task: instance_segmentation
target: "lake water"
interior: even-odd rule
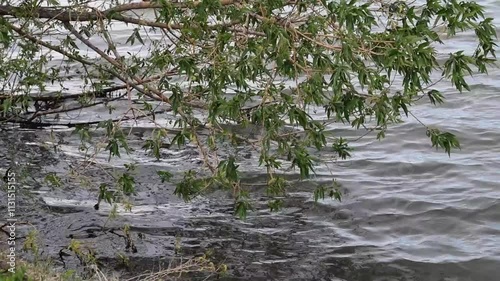
[[[379,142],[371,134],[353,143],[355,149],[350,160],[329,163],[316,168],[317,176],[312,182],[295,185],[285,201],[285,208],[277,213],[269,213],[264,206],[262,186],[257,185],[255,199],[258,211],[251,213],[247,220],[239,221],[231,216],[231,200],[220,192],[205,196],[186,204],[172,195],[172,186],[165,186],[154,180],[156,170],[181,171],[199,164],[198,154],[192,151],[164,150],[162,162],[155,162],[140,149],[130,155],[108,163],[106,154],[93,160],[107,167],[119,167],[132,160],[139,161],[137,184],[139,192],[133,213],[126,213],[107,224],[111,227],[129,223],[133,234],[143,233],[145,238],[136,240],[138,253],[130,254],[133,271],[155,266],[173,253],[175,237],[180,237],[184,254],[199,254],[211,248],[217,258],[224,259],[231,271],[226,280],[342,280],[351,281],[386,280],[425,281],[487,281],[500,280],[500,92],[500,68],[490,69],[490,76],[478,75],[469,79],[472,92],[458,95],[447,82],[437,85],[446,95],[446,103],[437,107],[424,103],[415,106],[412,111],[422,122],[457,134],[463,149],[452,152],[451,158],[442,151],[432,149],[423,125],[409,117],[405,123],[391,127],[385,139]],[[94,190],[80,191],[68,188],[51,192],[43,184],[28,187],[41,198],[38,206],[26,205],[25,219],[34,222],[47,246],[46,254],[54,257],[72,236],[90,245],[98,246],[101,260],[111,262],[124,247],[123,238],[108,234],[99,234],[98,228],[106,219],[110,207],[104,206],[98,211],[93,210],[96,194]],[[1,147],[18,150],[15,161],[42,165],[45,171],[66,171],[79,160],[78,140],[62,129],[54,132],[56,141],[61,139],[59,152],[54,153],[35,143],[52,141],[49,135],[24,131],[8,135],[2,133]],[[314,205],[312,191],[317,184],[329,182],[334,178],[342,184],[344,193],[342,202],[326,200]],[[264,175],[255,165],[257,156],[250,154],[242,164],[251,182],[261,182]],[[473,34],[459,36],[450,46],[472,52],[475,46]],[[496,16],[495,25],[500,26],[499,1],[477,1],[487,8],[488,16]],[[330,128],[332,133],[354,140],[362,134],[337,125]],[[102,166],[90,166],[87,175],[104,181],[109,178]],[[79,118],[88,119],[105,114],[105,110],[80,113]],[[317,156],[327,160],[333,152],[324,152]],[[4,151],[2,157],[12,160],[12,151]],[[67,186],[76,186],[78,182],[68,179]],[[440,48],[442,54],[455,50]],[[139,128],[136,141],[141,139]],[[139,47],[129,47],[132,52]]]

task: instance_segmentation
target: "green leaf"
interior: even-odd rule
[[[444,149],[446,153],[450,156],[451,152],[451,149],[456,148],[460,149],[461,148],[458,140],[456,136],[455,135],[448,132],[442,132],[437,129],[428,129],[427,132],[427,136],[431,139],[432,147],[436,147],[436,149],[440,148]]]
[[[252,209],[250,204],[248,201],[244,200],[240,200],[236,202],[235,207],[235,215],[236,215],[241,219],[246,219],[248,211],[249,211]]]
[[[430,101],[433,105],[440,104],[444,102],[444,97],[439,91],[435,90],[432,90],[427,93],[427,94],[430,100]]]
[[[124,173],[118,180],[118,184],[125,195],[136,195],[135,188],[135,181],[134,177],[127,173]]]
[[[62,185],[62,183],[61,178],[54,173],[49,173],[45,176],[44,181],[50,184],[54,187],[61,187]]]
[[[170,182],[173,177],[173,174],[167,171],[157,171],[157,175],[158,174],[160,178],[162,183],[166,182]]]
[[[351,156],[350,152],[353,150],[353,149],[349,147],[346,140],[341,137],[338,139],[337,139],[333,145],[333,149],[338,155],[338,157],[344,160]]]

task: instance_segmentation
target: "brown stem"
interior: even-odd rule
[[[178,29],[182,29],[183,25],[163,23],[145,20],[124,16],[119,13],[137,9],[153,9],[162,8],[162,5],[158,3],[143,2],[141,3],[133,3],[118,5],[112,8],[102,11],[88,7],[89,10],[77,9],[70,7],[57,8],[49,7],[37,7],[31,10],[32,16],[39,19],[43,19],[58,20],[62,22],[68,22],[72,21],[79,22],[95,21],[102,17],[109,19],[140,25],[163,28]],[[11,16],[16,17],[17,12],[22,8],[10,5],[0,5],[0,16]],[[222,0],[221,5],[230,5],[238,2],[234,0]],[[186,7],[186,3],[173,2],[182,7]],[[201,2],[194,2],[193,5],[196,6]],[[215,28],[221,25],[215,25],[211,28]]]

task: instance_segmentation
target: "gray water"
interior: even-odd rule
[[[424,102],[415,106],[412,111],[423,123],[458,135],[462,148],[453,152],[451,156],[431,148],[430,141],[425,135],[425,128],[417,120],[409,118],[402,124],[392,126],[384,140],[378,141],[373,134],[357,140],[363,133],[338,124],[332,125],[330,132],[353,141],[352,159],[327,163],[316,167],[316,176],[312,181],[294,184],[285,200],[285,208],[275,214],[266,210],[262,185],[256,184],[254,199],[257,209],[244,221],[237,220],[231,215],[232,201],[226,194],[219,192],[203,196],[187,204],[172,195],[173,187],[156,181],[156,170],[168,170],[176,172],[199,165],[198,153],[188,150],[163,150],[163,159],[158,163],[139,149],[130,155],[108,162],[104,153],[93,160],[95,165],[87,167],[86,175],[103,182],[110,179],[105,170],[118,169],[131,161],[138,161],[137,182],[139,192],[132,213],[124,213],[106,225],[117,228],[126,223],[130,224],[133,235],[144,234],[144,239],[135,239],[138,253],[127,253],[131,258],[131,273],[156,267],[160,261],[174,255],[174,240],[181,237],[183,255],[198,255],[211,248],[217,259],[225,262],[230,268],[228,280],[344,280],[353,281],[376,280],[466,281],[499,280],[500,271],[500,97],[500,69],[490,69],[489,76],[477,75],[469,79],[471,93],[458,94],[447,82],[436,86],[446,95],[446,103],[436,107]],[[23,216],[37,227],[46,246],[45,255],[56,257],[60,248],[65,246],[72,237],[97,248],[99,259],[108,266],[116,264],[116,253],[124,251],[123,239],[115,235],[100,232],[98,228],[106,221],[109,207],[103,204],[98,212],[93,209],[96,199],[95,189],[83,190],[74,188],[80,183],[69,176],[65,178],[63,189],[50,190],[42,182],[24,187],[38,198],[34,202],[26,199]],[[44,171],[68,171],[70,165],[81,166],[77,139],[66,130],[58,129],[54,134],[59,146],[56,152],[51,150],[49,133],[22,131],[2,135],[2,147],[16,150],[15,162],[42,166]],[[319,184],[330,182],[334,177],[342,184],[343,202],[326,200],[314,204],[312,190]],[[262,183],[265,175],[256,166],[257,155],[245,155],[239,157],[250,183]],[[455,49],[440,48],[442,55],[459,48],[471,52],[475,46],[472,34],[458,36],[450,45]],[[489,16],[496,16],[495,24],[500,27],[499,1],[477,1],[486,6]],[[86,120],[106,113],[100,112],[81,112],[78,117]],[[334,153],[327,151],[317,155],[326,161]],[[3,158],[12,159],[12,150],[2,152]],[[140,129],[136,129],[137,145],[141,139]],[[141,127],[147,132],[150,125],[142,123]],[[34,176],[43,173],[32,170]]]

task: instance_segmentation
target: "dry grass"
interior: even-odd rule
[[[173,277],[179,277],[187,273],[204,273],[209,275],[205,278],[208,279],[212,276],[225,273],[227,270],[227,265],[221,265],[217,266],[205,256],[189,259],[185,261],[181,260],[179,265],[173,267],[171,263],[168,268],[157,272],[144,274],[134,277],[125,281],[153,281],[168,280]]]
[[[125,279],[117,276],[113,276],[105,273],[95,265],[90,265],[89,268],[93,273],[92,277],[84,279],[77,277],[73,271],[61,272],[56,271],[50,262],[44,262],[30,263],[23,260],[16,260],[16,268],[25,268],[25,276],[27,280],[38,281],[164,281],[176,279],[188,273],[201,273],[207,276],[206,280],[217,275],[226,273],[227,267],[224,265],[217,266],[205,256],[182,260],[181,258],[174,266],[172,262],[167,268],[154,272],[144,273],[134,277]],[[4,280],[5,276],[11,275],[6,268],[1,268],[0,280]],[[4,254],[0,253],[3,257]]]

